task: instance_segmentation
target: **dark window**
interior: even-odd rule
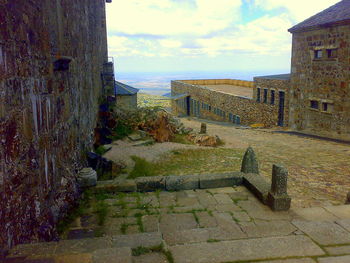
[[[337,58],[337,49],[327,49],[327,54],[328,58]]]
[[[211,110],[211,106],[209,104],[208,109],[210,112]]]
[[[273,90],[271,90],[271,94],[270,101],[271,105],[274,105],[275,103],[275,91]]]
[[[316,100],[311,100],[310,103],[310,107],[314,109],[319,109],[319,102]]]
[[[257,88],[257,102],[260,102],[260,88]]]
[[[267,99],[268,91],[267,89],[264,89],[263,100],[264,103],[267,103]]]
[[[319,59],[323,57],[322,56],[323,51],[321,50],[315,50],[314,53],[314,57],[315,59]]]
[[[322,103],[322,110],[324,111],[328,111],[328,103]]]

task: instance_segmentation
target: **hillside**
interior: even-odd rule
[[[171,100],[168,98],[163,96],[147,94],[143,93],[138,93],[138,107],[147,107],[160,106],[166,108],[170,108],[171,106]]]

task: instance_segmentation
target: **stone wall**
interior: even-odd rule
[[[280,109],[280,92],[283,92],[284,94],[283,120],[281,123],[284,127],[288,126],[289,114],[289,101],[290,85],[290,80],[286,80],[269,78],[259,77],[255,77],[254,80],[255,86],[253,92],[253,100],[262,103],[266,103],[272,105],[278,112]],[[267,90],[266,102],[264,96],[264,90]],[[258,92],[256,91],[260,88],[260,98],[257,97]],[[274,100],[273,97],[272,92],[274,92]],[[278,121],[278,115],[277,117],[277,123]]]
[[[186,94],[181,98],[172,101],[172,110],[175,115],[187,115],[187,97],[190,97],[191,101],[191,109],[190,115],[220,121],[235,122],[239,117],[239,122],[244,125],[248,125],[257,123],[262,124],[266,127],[276,125],[277,115],[278,114],[277,107],[269,104],[259,103],[251,99],[218,92],[199,85],[213,85],[213,84],[205,83],[205,80],[199,80],[187,81],[172,81],[171,86],[172,96],[183,94]],[[220,82],[215,81],[216,84],[229,84],[224,80]],[[247,87],[253,87],[253,82],[246,82]],[[246,81],[242,81],[243,84]]]
[[[350,94],[350,28],[348,24],[341,26],[331,26],[316,30],[304,32],[293,33],[292,64],[291,89],[290,102],[290,124],[291,128],[303,131],[303,132],[350,140],[350,102],[349,98]],[[322,53],[322,58],[315,58],[316,52]]]
[[[133,109],[136,109],[137,107],[137,94],[133,95],[126,95],[122,96],[118,95],[117,97],[117,101],[116,103],[118,107]]]
[[[68,0],[42,0],[38,1],[28,0],[0,0],[0,187],[0,247],[37,240],[51,240],[57,237],[54,226],[60,215],[65,212],[77,197],[76,176],[77,171],[84,166],[85,150],[91,149],[93,129],[96,123],[98,100],[101,93],[101,70],[107,56],[105,9],[105,0],[74,1]],[[65,68],[70,59],[69,69]]]

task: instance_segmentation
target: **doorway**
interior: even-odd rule
[[[186,99],[186,105],[187,113],[186,111],[187,116],[190,116],[191,110],[190,96],[187,96]]]
[[[279,126],[283,127],[284,121],[284,112],[285,96],[285,92],[283,91],[279,91],[279,104],[278,121],[278,126]]]

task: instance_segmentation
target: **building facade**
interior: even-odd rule
[[[55,226],[60,217],[74,202],[78,195],[76,172],[86,165],[86,151],[91,150],[93,142],[93,131],[96,124],[99,98],[102,93],[101,75],[103,71],[103,66],[107,61],[107,37],[106,33],[105,0],[94,0],[78,1],[62,0],[58,1],[46,0],[35,1],[21,0],[12,1],[4,0],[0,2],[0,185],[0,248],[13,246],[15,244],[39,240],[51,240],[57,237]]]
[[[139,89],[137,89],[123,83],[117,81],[116,80],[115,85],[116,105],[121,108],[132,109],[136,109],[137,107],[137,94],[139,91]]]
[[[350,0],[344,0],[288,30],[293,34],[291,72],[290,109],[289,122],[291,128],[304,132],[324,136],[350,140],[350,22]]]
[[[284,89],[285,82],[279,87],[279,82],[272,87],[266,84],[270,81],[259,78],[255,82],[239,80],[227,79],[195,80],[183,80],[171,82],[172,98],[172,110],[175,115],[184,116],[194,116],[213,120],[229,122],[237,124],[247,125],[258,124],[264,127],[270,127],[278,124],[279,106],[277,101],[280,97],[276,96],[276,103],[264,103],[257,99],[257,90],[266,87],[271,91],[275,87],[276,91]],[[258,82],[259,88],[255,88]],[[275,82],[272,79],[271,83]]]

